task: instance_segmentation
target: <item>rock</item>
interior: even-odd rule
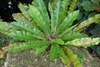
[[[73,50],[74,53],[78,55],[84,55],[83,62],[82,63],[83,67],[100,67],[100,59],[98,58],[93,58],[87,50],[83,48],[73,47],[68,47],[72,50]]]
[[[18,52],[12,53],[14,52],[9,52],[7,55],[6,61],[4,67],[66,67],[64,65],[58,57],[55,61],[50,61],[48,54],[44,52],[45,53],[43,53],[38,56],[35,55],[35,50],[31,49],[32,50],[26,50]],[[94,58],[90,55],[86,49],[74,47],[68,47],[71,48],[74,52],[75,53],[78,55],[84,55],[84,58],[82,63],[83,67],[100,67],[100,59],[96,58]]]
[[[50,61],[49,56],[48,55],[43,53],[38,56],[35,55],[35,51],[33,50],[24,50],[26,51],[15,52],[17,53],[10,52],[7,54],[7,58],[5,63],[7,63],[3,66],[6,67],[64,67],[63,63],[61,63],[60,59],[56,59],[55,61]]]

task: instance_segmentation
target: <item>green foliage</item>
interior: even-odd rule
[[[47,27],[49,34],[50,32],[50,22],[48,13],[45,5],[43,1],[41,0],[36,0],[36,6],[38,10],[39,10],[44,20]],[[44,13],[45,13],[45,14],[44,15]]]
[[[11,43],[13,42],[10,42],[14,40],[8,36],[4,34],[0,33],[0,47],[7,45],[10,43]]]
[[[81,5],[83,8],[83,9],[87,11],[91,11],[92,9],[93,4],[92,3],[91,1],[85,1],[81,3]]]
[[[62,22],[66,16],[66,14],[68,10],[69,7],[68,7],[70,3],[70,0],[63,0],[62,2],[61,0],[62,6],[62,11],[63,9],[62,16],[63,14],[62,18],[61,16]]]
[[[69,65],[76,67],[82,67],[79,60],[75,54],[72,52],[74,51],[72,51],[68,48],[67,47],[63,47],[64,50],[66,55],[67,55],[67,59],[68,58],[66,62],[66,59],[62,59],[62,62],[67,65],[65,66],[67,67],[71,66]]]
[[[68,13],[70,13],[74,11],[77,4],[78,0],[72,0],[71,4],[70,5]]]
[[[97,45],[89,47],[93,50],[93,53],[97,53],[98,56],[100,56],[100,44]]]
[[[2,48],[2,44],[3,46],[4,39],[0,39],[0,51]]]
[[[60,25],[58,30],[60,31],[58,32],[64,31],[70,26],[71,26],[73,22],[77,17],[79,13],[79,11],[75,11],[71,13],[70,13],[61,24],[62,25]],[[73,17],[72,18],[72,16],[73,16]]]
[[[2,33],[7,34],[12,30],[12,27],[9,23],[5,22],[0,22],[1,27],[0,25],[0,31],[2,31]]]
[[[99,48],[98,46],[96,50],[98,55],[100,56],[100,45]]]
[[[93,30],[90,31],[90,32],[92,35],[92,37],[100,37],[100,23],[98,23]]]
[[[91,1],[98,1],[96,0],[79,0],[78,3],[77,7],[76,8],[80,10],[79,17],[78,15],[77,22],[79,22],[80,23],[88,18],[89,18],[95,15],[99,12],[100,12],[100,9],[98,8],[100,8],[98,4],[95,4]],[[98,12],[97,13],[97,11],[98,11]]]
[[[82,62],[84,58],[84,55],[79,55],[78,58],[80,62]]]
[[[29,32],[32,34],[43,36],[42,32],[38,29],[35,27],[33,27],[33,26],[26,23],[20,22],[13,22],[11,23],[13,27],[17,27],[17,29],[18,29]]]
[[[30,41],[22,43],[16,46],[14,46],[10,48],[6,49],[9,51],[16,51],[23,50],[31,48],[38,48],[42,47],[46,45],[47,45],[49,44],[45,41],[41,41],[37,40],[38,41]]]
[[[96,15],[97,13],[100,12],[100,6],[99,3],[100,1],[99,0],[85,0],[83,1],[83,0],[81,0],[79,2],[78,8],[80,10],[80,13],[78,17],[77,20],[80,23],[82,22],[88,18],[89,18]],[[93,24],[91,23],[91,25],[90,26],[85,27],[85,30],[84,30],[86,34],[88,34],[89,36],[91,36],[91,37],[99,37],[100,35],[99,35],[99,31],[100,30],[99,27],[100,25],[98,23],[97,26],[95,27],[95,29],[93,29],[96,24]],[[99,46],[100,47],[99,44],[98,45],[91,46],[90,48],[92,48],[93,52],[92,53],[96,52],[100,56],[100,51],[97,51],[100,50]],[[81,26],[83,26],[82,24]],[[82,29],[80,31],[82,31]],[[93,35],[91,36],[91,34]],[[83,4],[83,5],[82,4]],[[88,5],[88,6],[87,6]],[[85,25],[85,24],[84,25]],[[93,30],[92,30],[93,29]]]
[[[9,35],[9,36],[15,38],[13,39],[24,40],[29,41],[30,40],[34,40],[36,38],[32,38],[34,37],[29,33],[24,31],[13,31],[15,32],[11,32]]]
[[[93,30],[90,31],[90,32],[92,35],[92,37],[100,37],[100,23],[98,23]],[[100,56],[100,44],[93,46],[90,47],[94,50],[92,51],[95,52]]]
[[[45,32],[48,34],[49,33],[48,26],[48,24],[46,27],[46,23],[43,18],[41,14],[37,8],[31,5],[29,5],[29,11],[30,15],[34,20],[39,27]],[[42,24],[41,22],[42,20]],[[38,20],[38,18],[39,18],[39,19]]]
[[[53,60],[58,56],[59,52],[59,48],[60,48],[58,44],[54,44],[51,46],[50,55],[50,59]]]
[[[61,18],[59,18],[63,16],[62,15],[63,10],[62,12],[61,1],[59,0],[58,1],[55,7],[53,12],[53,16],[50,17],[52,17],[51,21],[52,20],[51,24],[52,22],[52,29],[57,29],[57,28],[59,25],[61,21]]]
[[[74,46],[80,47],[84,47],[86,48],[92,45],[98,44],[100,42],[100,38],[89,38],[86,34],[80,33],[80,29],[81,30],[86,26],[94,22],[97,24],[100,18],[100,14],[98,14],[93,17],[91,17],[88,19],[79,24],[73,25],[72,25],[75,20],[76,20],[78,15],[79,15],[79,10],[76,10],[74,11],[75,8],[74,8],[77,2],[77,0],[73,0],[72,4],[70,0],[59,0],[55,1],[52,3],[48,3],[48,8],[46,8],[45,3],[44,4],[43,0],[36,0],[32,2],[35,4],[33,5],[29,5],[27,9],[28,10],[25,10],[24,5],[20,4],[20,9],[22,12],[21,14],[26,18],[28,22],[26,24],[26,20],[23,21],[19,19],[16,19],[16,21],[10,23],[10,24],[2,22],[0,24],[4,25],[2,26],[0,26],[0,32],[4,33],[10,37],[22,41],[21,43],[15,43],[19,45],[13,45],[9,46],[4,50],[11,51],[17,51],[32,48],[36,49],[36,53],[34,54],[38,55],[42,52],[46,51],[46,49],[50,48],[50,58],[52,61],[56,59],[59,55],[61,58],[63,62],[64,60],[64,64],[67,64],[66,67],[72,66],[77,67],[82,67],[81,63],[78,58],[67,46],[73,45]],[[8,32],[8,30],[10,27],[11,29]],[[70,2],[71,4],[71,5],[69,4]],[[70,8],[67,7],[70,6]],[[4,28],[7,27],[9,28]],[[56,6],[53,6],[54,5]],[[47,11],[48,10],[50,11]],[[7,32],[4,32],[5,31]]]
[[[20,3],[19,6],[20,9],[22,13],[27,20],[31,21],[32,19],[29,14],[29,12],[27,12],[28,7]]]
[[[64,39],[62,40],[67,40],[68,41],[73,40],[77,38],[87,37],[87,35],[85,34],[83,34],[76,32],[72,33],[70,33],[66,34],[60,38]]]
[[[36,50],[35,54],[38,55],[43,52],[48,48],[48,45],[43,45],[42,47],[36,48]]]
[[[95,4],[99,4],[100,0],[90,0]]]
[[[91,11],[94,10],[94,6],[97,5],[99,6],[99,2],[100,2],[99,0],[84,0],[85,1],[81,0],[79,1],[79,5],[78,6],[81,8],[82,7],[85,11]],[[80,6],[82,6],[80,7]],[[96,7],[95,8],[96,8]]]
[[[0,58],[0,62],[2,61],[6,61],[5,60],[4,58]]]

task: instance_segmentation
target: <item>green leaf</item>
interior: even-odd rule
[[[25,17],[27,20],[31,21],[32,19],[30,15],[29,14],[28,10],[28,6],[22,5],[24,4],[19,3],[19,7],[22,13]]]
[[[2,48],[2,40],[0,40],[0,51]]]
[[[24,31],[15,31],[10,33],[7,35],[15,39],[22,40],[27,40],[25,41],[29,40],[33,40],[37,38],[32,37],[32,34],[29,33]]]
[[[64,44],[64,41],[62,39],[56,38],[58,39],[53,39],[49,42],[53,43],[62,44]]]
[[[61,22],[65,19],[66,15],[66,13],[68,10],[68,5],[70,4],[70,0],[63,0],[61,1],[62,5],[61,3],[63,10],[62,8],[63,11],[62,16],[61,19],[62,17]]]
[[[17,22],[22,22],[27,23],[31,25],[35,26],[35,22],[34,24],[33,21],[29,21],[29,19],[25,19],[27,18],[21,13],[13,13],[12,15],[14,20]]]
[[[61,5],[61,1],[59,0],[57,1],[59,2],[57,2],[53,12],[53,16],[51,16],[52,18],[50,19],[54,21],[51,22],[52,26],[51,25],[52,31],[55,27],[56,29],[61,22],[61,19],[63,10]]]
[[[50,0],[51,6],[54,8],[56,4],[58,1],[59,0]]]
[[[50,22],[48,13],[45,5],[43,1],[44,0],[36,0],[36,6],[37,8],[40,12],[43,18],[46,23],[45,23],[47,27],[47,28],[49,31],[50,33]]]
[[[12,22],[11,24],[16,28],[27,32],[41,36],[45,36],[41,33],[43,32],[39,32],[41,31],[32,26],[26,23],[22,22]]]
[[[27,41],[36,39],[39,40],[37,39],[45,40],[45,38],[40,36],[35,35],[28,32],[22,31],[14,31],[10,33],[7,35],[15,39],[22,40],[26,40]]]
[[[12,31],[12,27],[9,23],[5,22],[0,22],[0,32],[4,34],[7,34],[11,32]]]
[[[59,27],[59,33],[64,31],[71,25],[72,25],[73,22],[77,17],[79,13],[79,11],[75,11],[71,13],[70,13],[61,24]]]
[[[60,56],[68,61],[68,58],[61,47],[60,46],[59,51]]]
[[[54,12],[53,14],[53,9],[50,3],[49,4],[49,10],[51,17],[51,32],[53,29],[54,25],[53,20],[54,22],[54,16],[53,18]]]
[[[59,50],[60,58],[62,62],[67,66],[65,67],[69,67],[71,62],[70,61],[70,60],[67,56],[62,48],[60,46]]]
[[[100,0],[90,0],[95,4],[99,4]]]
[[[44,46],[48,44],[48,42],[44,40],[45,41],[41,41],[37,40],[38,41],[32,41],[31,44],[28,45],[33,45],[30,47],[34,48],[38,48]]]
[[[92,37],[100,37],[99,31],[100,33],[100,28],[96,28],[90,31],[90,32],[92,35]]]
[[[80,62],[83,62],[84,56],[85,55],[77,55],[78,58]]]
[[[75,10],[78,0],[72,0],[69,7],[68,14],[73,12]]]
[[[77,18],[77,19],[79,23],[79,19],[80,20],[83,18],[84,12],[81,12],[81,10]]]
[[[4,39],[0,39],[0,51],[2,48],[2,44],[3,46]]]
[[[65,46],[64,45],[63,49],[68,58],[69,60],[70,58],[70,62],[68,61],[65,60],[67,59],[63,59],[63,60],[67,61],[63,63],[65,64],[69,64],[67,65],[65,65],[69,67],[70,66],[73,65],[71,66],[78,67],[82,67],[82,66],[78,58],[73,52],[73,51],[68,48]],[[69,65],[69,66],[68,66],[68,65]]]
[[[44,32],[48,34],[48,30],[45,22],[41,14],[37,8],[31,5],[29,5],[29,11],[30,15],[36,23]]]
[[[58,44],[64,44],[64,41],[61,39],[57,39],[59,38],[55,39],[54,38],[54,42]]]
[[[91,1],[85,1],[81,3],[81,7],[82,6],[84,10],[89,11],[93,10],[92,9],[93,3],[92,5]]]
[[[41,41],[38,40],[34,41],[30,41],[19,44],[14,46],[7,49],[7,51],[16,51],[28,49],[33,48],[39,48],[43,46],[48,44],[47,41]]]
[[[55,60],[56,56],[57,57],[59,53],[59,45],[58,44],[54,44],[51,46],[50,53],[50,60],[53,60],[51,61]]]
[[[96,48],[98,49],[96,50],[98,55],[100,56],[100,46]]]
[[[61,39],[69,41],[69,40],[73,40],[79,38],[87,37],[87,35],[85,34],[80,33],[76,32],[72,32],[74,33],[69,33],[61,37]]]
[[[36,48],[36,50],[35,54],[38,55],[43,52],[45,51],[48,46],[49,45],[45,45],[39,48]]]
[[[57,36],[60,37],[61,37],[66,34],[72,31],[73,29],[76,25],[75,25],[73,26],[72,26],[68,28],[59,35]]]

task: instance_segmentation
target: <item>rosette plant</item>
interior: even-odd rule
[[[79,13],[79,10],[75,10],[74,12],[74,5],[75,5],[77,0],[72,0],[74,1],[70,4],[70,0],[58,0],[56,3],[52,4],[48,3],[48,7],[46,7],[44,2],[42,1],[44,0],[34,0],[32,4],[31,4],[26,7],[22,4],[19,4],[20,9],[22,13],[19,13],[20,16],[14,19],[17,21],[15,21],[10,23],[10,24],[6,22],[1,22],[0,25],[0,31],[5,34],[12,38],[22,41],[17,43],[11,44],[9,46],[2,48],[2,50],[11,51],[17,51],[31,48],[35,48],[36,49],[36,53],[34,54],[38,55],[42,52],[46,51],[49,52],[50,58],[52,61],[56,59],[58,55],[66,65],[66,67],[68,67],[71,65],[75,67],[82,67],[82,66],[78,58],[67,46],[74,45],[72,46],[84,47],[88,47],[92,45],[94,45],[100,42],[100,38],[89,38],[86,34],[80,33],[84,27],[94,22],[98,22],[100,18],[100,14],[95,15],[95,16],[88,19],[78,25],[72,25],[75,20],[77,17]],[[70,6],[70,7],[68,9],[69,4]],[[21,19],[19,17],[22,16]],[[49,51],[46,50],[49,49]]]

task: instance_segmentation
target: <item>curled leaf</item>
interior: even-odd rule
[[[80,47],[85,47],[85,48],[89,47],[93,45],[96,45],[100,43],[100,38],[95,38],[85,37],[87,38],[75,39],[71,41],[66,42],[66,45],[72,45]]]
[[[86,20],[82,22],[77,26],[73,29],[73,32],[77,31],[81,31],[87,26],[93,23],[98,23],[100,20],[100,14],[96,14],[95,16],[91,17]]]

